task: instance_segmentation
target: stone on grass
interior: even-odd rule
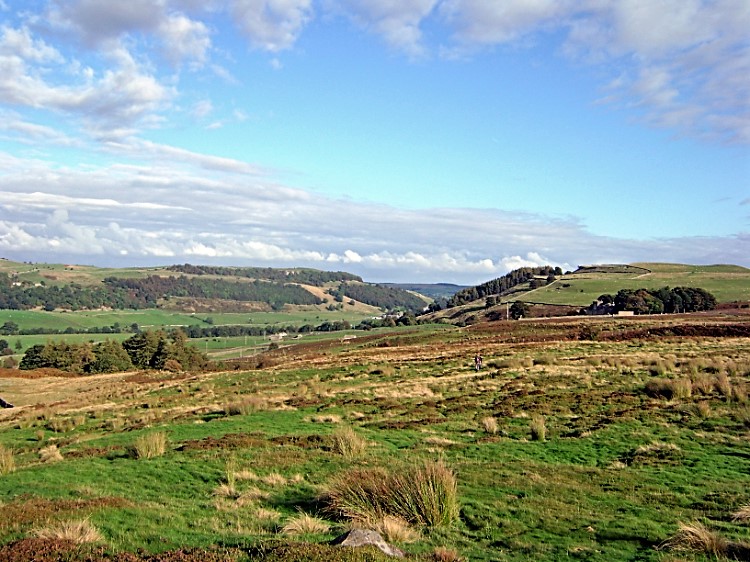
[[[402,558],[405,556],[403,552],[397,548],[390,545],[385,541],[379,533],[373,530],[365,529],[353,529],[331,541],[331,545],[354,547],[375,546],[387,555]]]

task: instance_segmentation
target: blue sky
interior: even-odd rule
[[[92,0],[0,0],[0,256],[13,259],[127,266],[190,262],[348,270],[373,281],[482,282],[520,266],[550,264],[568,269],[584,263],[653,261],[750,264],[750,5],[744,0],[401,0],[131,0],[125,4]]]

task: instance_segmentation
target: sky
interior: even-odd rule
[[[750,8],[748,0],[247,0],[0,0],[0,257],[14,260],[124,267],[183,263],[314,268],[352,272],[368,281],[480,283],[522,266],[550,265],[572,270],[581,264],[651,262],[750,265]]]

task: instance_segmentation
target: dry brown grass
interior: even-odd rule
[[[376,531],[389,543],[403,544],[417,542],[421,537],[420,533],[411,526],[403,518],[390,515],[386,515],[380,519],[369,524]]]
[[[732,514],[732,520],[736,522],[745,523],[750,523],[750,504],[749,504],[742,507],[738,510]]]
[[[49,463],[61,461],[63,460],[63,456],[58,449],[57,445],[52,444],[39,450],[39,454],[41,461],[45,463]]]
[[[12,449],[7,448],[0,444],[0,476],[8,474],[15,471],[16,467],[14,455]]]
[[[145,459],[154,458],[162,455],[166,452],[166,448],[168,440],[165,432],[161,431],[156,431],[144,435],[136,439],[133,446],[133,455],[139,459]]]
[[[436,547],[432,553],[432,560],[435,562],[462,562],[463,558],[460,556],[456,550],[445,547]]]
[[[690,524],[680,523],[678,531],[675,535],[663,543],[660,548],[664,548],[676,551],[697,553],[716,558],[722,558],[734,560],[750,560],[750,543],[739,541],[731,541],[712,531],[700,522],[695,522]]]
[[[538,415],[534,415],[531,420],[529,426],[531,433],[531,439],[535,441],[545,441],[547,433],[546,421],[544,416]]]
[[[292,535],[321,534],[327,533],[330,529],[330,524],[326,521],[303,512],[289,519],[281,529],[284,534]]]
[[[367,440],[362,437],[358,434],[350,427],[342,427],[334,431],[332,435],[334,444],[334,450],[343,456],[348,459],[356,458],[362,455],[367,448],[368,444]]]
[[[498,423],[496,418],[491,416],[487,416],[482,418],[481,422],[485,432],[492,434],[497,434],[499,428]]]
[[[101,542],[103,537],[96,527],[86,518],[81,520],[64,521],[33,531],[36,537],[45,539],[66,540],[79,544]]]
[[[223,410],[226,415],[234,416],[235,415],[247,415],[251,413],[263,410],[268,409],[268,401],[262,397],[254,395],[252,396],[246,396],[240,399],[228,403],[223,406]]]
[[[731,399],[732,395],[732,385],[727,374],[722,372],[722,373],[717,374],[714,380],[714,386],[717,391],[723,396],[728,399]]]

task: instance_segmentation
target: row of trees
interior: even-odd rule
[[[560,276],[564,273],[560,267],[543,266],[541,267],[525,267],[514,270],[503,276],[477,286],[467,288],[460,291],[453,295],[448,301],[446,305],[449,308],[465,304],[493,295],[501,295],[516,286],[525,283],[534,281],[539,277],[543,277],[546,282],[551,282],[556,276]],[[539,282],[535,282],[534,285],[539,285]]]
[[[329,291],[338,303],[347,297],[357,301],[387,310],[404,310],[413,312],[422,311],[426,306],[426,302],[418,296],[402,289],[378,285],[359,283],[342,283],[338,289]]]
[[[586,314],[603,314],[616,313],[622,311],[631,311],[637,314],[679,313],[705,311],[715,309],[717,305],[717,299],[711,293],[701,288],[685,287],[678,287],[674,288],[664,287],[656,290],[642,289],[622,289],[615,295],[606,294],[602,295],[587,308],[581,311]]]
[[[166,269],[174,272],[197,275],[229,276],[280,282],[291,282],[318,286],[322,286],[327,283],[339,281],[363,281],[359,276],[341,271],[332,272],[308,268],[296,268],[290,269],[247,267],[210,266],[185,264],[171,266]]]
[[[121,343],[113,340],[108,340],[96,344],[86,343],[71,343],[60,341],[34,345],[27,350],[19,366],[20,369],[54,368],[69,372],[87,374],[117,372],[130,370],[134,368],[143,369],[195,370],[204,368],[209,364],[207,356],[188,343],[186,334],[179,329],[168,334],[163,331],[146,331],[138,333]]]

